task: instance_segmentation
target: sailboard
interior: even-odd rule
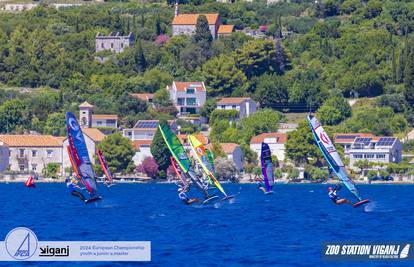
[[[101,150],[99,149],[98,149],[96,154],[97,154],[101,166],[106,178],[105,179],[105,184],[108,188],[109,187],[112,185],[113,185],[113,176],[109,168],[105,158]]]
[[[90,160],[87,148],[83,134],[80,126],[77,121],[75,116],[72,113],[68,112],[66,114],[66,127],[69,146],[69,157],[72,157],[73,164],[75,172],[78,171],[79,178],[86,187],[89,192],[91,196],[96,197],[97,193],[98,193],[96,179],[92,164]]]
[[[356,187],[354,182],[350,179],[345,169],[345,167],[337,151],[332,142],[326,133],[317,119],[314,116],[310,115],[307,118],[312,131],[314,137],[323,155],[329,166],[347,188],[357,200],[357,203],[354,204],[354,207],[364,204],[369,202],[369,200],[362,200]]]
[[[273,193],[272,189],[274,184],[274,179],[273,164],[271,155],[271,151],[268,144],[263,142],[262,141],[261,150],[261,157],[260,155],[261,162],[261,166],[263,177],[263,178],[265,185],[265,194],[269,194]]]
[[[193,170],[193,167],[191,161],[186,153],[185,149],[176,135],[172,131],[167,124],[161,122],[158,126],[164,140],[172,156],[175,160],[178,166],[184,173],[188,175],[195,185],[198,190],[208,199],[209,195],[206,189],[198,178]]]
[[[35,185],[33,176],[30,175],[26,181],[25,181],[24,185],[27,187],[33,188],[37,187]]]
[[[228,195],[227,195],[225,191],[217,179],[214,175],[214,169],[210,162],[208,158],[208,155],[204,146],[194,135],[189,135],[188,137],[188,141],[193,152],[197,160],[207,176],[212,183],[222,192],[225,197],[225,199],[229,199],[233,197]]]

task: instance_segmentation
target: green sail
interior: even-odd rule
[[[190,160],[187,155],[185,149],[181,143],[178,138],[165,122],[164,124],[159,124],[159,128],[163,137],[163,138],[169,149],[172,155],[179,165],[182,170],[187,173],[190,169],[192,165]]]

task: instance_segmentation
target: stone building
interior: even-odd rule
[[[79,115],[80,125],[85,128],[108,128],[117,129],[118,125],[117,124],[118,117],[117,115],[109,114],[93,114],[93,108],[95,107],[87,102],[85,102],[80,105],[79,106]]]
[[[119,32],[115,33],[115,34],[111,32],[108,36],[104,36],[103,34],[99,33],[97,33],[95,40],[96,53],[102,51],[106,50],[110,50],[112,52],[119,53],[123,52],[125,48],[132,47],[134,43],[135,38],[133,33],[131,32],[126,36],[121,36]]]

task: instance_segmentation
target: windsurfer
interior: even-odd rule
[[[179,189],[178,190],[179,194],[178,195],[181,201],[182,200],[185,204],[189,205],[195,202],[199,202],[199,199],[195,198],[191,198],[191,200],[185,193],[189,191],[187,186],[184,186],[178,185]]]
[[[86,199],[80,191],[79,193],[80,188],[77,184],[77,181],[72,179],[67,178],[66,181],[67,188],[68,188],[71,194],[71,195],[75,196],[79,198],[83,201],[86,201]]]
[[[264,193],[266,193],[266,190],[262,183],[262,180],[261,179],[257,179],[256,182],[259,190],[260,190]]]
[[[331,200],[336,204],[339,205],[344,204],[348,204],[352,205],[352,202],[344,198],[340,198],[338,194],[337,196],[337,190],[338,192],[341,188],[341,186],[339,185],[337,185],[333,187],[328,187],[328,195]]]

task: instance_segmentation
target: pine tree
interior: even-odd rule
[[[153,138],[150,150],[153,157],[157,163],[160,171],[164,171],[164,174],[170,165],[170,160],[171,154],[162,136],[160,129],[158,128]],[[167,123],[167,121],[163,120],[165,121],[160,121],[160,124]]]
[[[410,52],[408,57],[407,60],[404,71],[404,93],[406,100],[412,104],[414,104],[414,49],[410,49],[409,47]]]
[[[157,36],[161,35],[162,34],[161,23],[160,17],[159,14],[156,18],[156,22],[155,29]]]
[[[135,53],[135,70],[138,72],[143,72],[145,71],[147,67],[147,63],[142,46],[141,40],[139,39],[137,43],[137,47]]]
[[[211,44],[213,40],[213,38],[210,31],[209,25],[207,19],[204,15],[200,15],[197,20],[195,33],[193,36],[193,43],[197,45],[204,50],[204,52],[210,51]]]
[[[406,49],[402,48],[399,54],[398,59],[398,64],[396,72],[396,81],[397,83],[401,83],[404,79],[404,74],[405,62],[404,58],[405,50]]]

